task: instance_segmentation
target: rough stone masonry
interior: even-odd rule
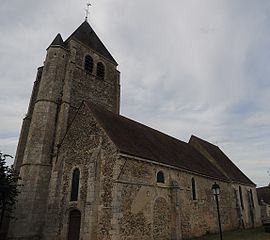
[[[218,231],[216,206],[211,190],[212,183],[217,182],[221,189],[220,195],[221,221],[223,230],[254,227],[260,226],[260,212],[254,183],[246,177],[218,147],[193,135],[188,143],[179,140],[132,120],[119,115],[120,101],[120,76],[116,62],[89,24],[85,20],[64,42],[59,33],[48,48],[44,64],[38,71],[26,117],[24,118],[16,156],[15,169],[20,173],[22,186],[15,213],[16,219],[11,221],[7,239],[34,240],[80,240],[149,240],[184,239]]]

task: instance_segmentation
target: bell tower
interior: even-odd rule
[[[9,239],[41,239],[46,217],[46,211],[47,207],[50,182],[51,177],[57,157],[57,150],[66,132],[83,100],[90,100],[101,105],[111,111],[119,114],[120,100],[120,74],[117,68],[117,63],[96,34],[88,22],[85,21],[64,41],[59,33],[47,49],[47,54],[45,59],[44,66],[38,69],[37,77],[34,85],[27,115],[23,122],[15,162],[15,169],[20,173],[22,186],[15,212],[16,220],[11,221],[9,232]]]

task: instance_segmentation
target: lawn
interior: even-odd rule
[[[231,232],[227,232],[223,233],[223,240],[270,240],[270,233],[266,233],[263,228],[255,228],[257,229],[240,230]],[[215,235],[209,235],[197,238],[193,238],[192,240],[220,240],[220,238],[219,234]]]

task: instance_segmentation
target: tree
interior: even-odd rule
[[[4,217],[9,218],[13,218],[12,213],[15,207],[16,200],[19,193],[19,188],[18,190],[19,185],[18,182],[19,178],[18,174],[14,171],[14,169],[6,165],[6,159],[7,157],[12,158],[14,158],[13,157],[7,154],[2,154],[4,153],[0,152],[0,230],[1,228],[3,223]]]

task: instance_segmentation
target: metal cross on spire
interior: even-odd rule
[[[269,176],[270,179],[270,171],[267,171],[267,172]],[[268,186],[270,187],[270,181]]]
[[[90,10],[90,6],[92,6],[91,3],[87,2],[86,5],[87,3],[87,8],[85,10],[86,12],[85,21],[89,22],[88,21]]]

